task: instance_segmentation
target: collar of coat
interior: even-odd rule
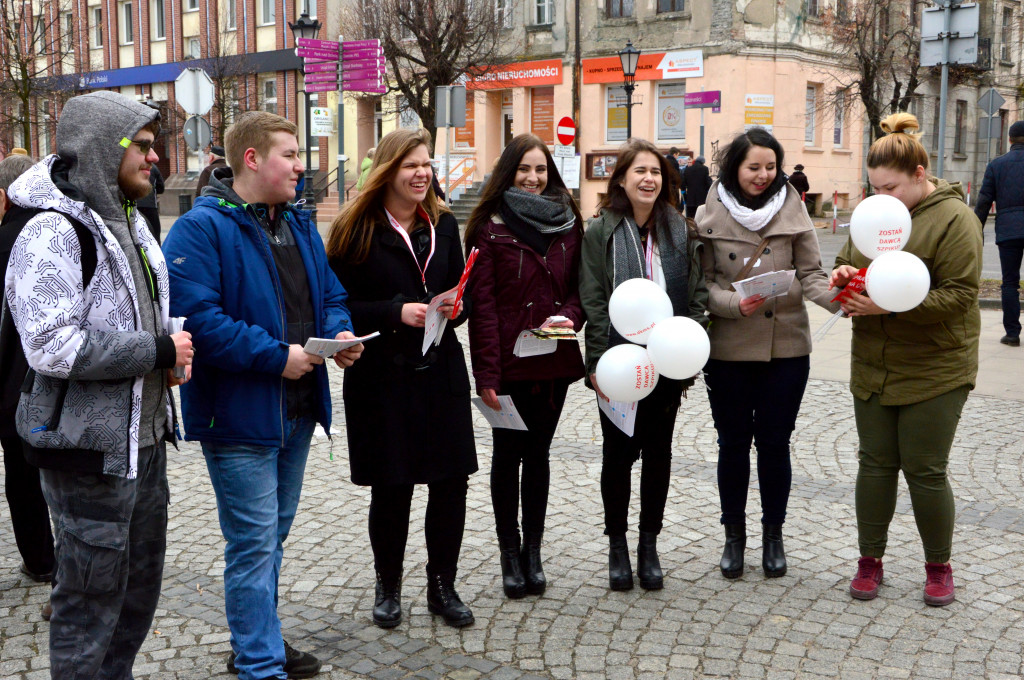
[[[782,208],[763,229],[753,232],[739,225],[733,218],[718,196],[716,179],[709,191],[709,199],[705,206],[705,211],[697,230],[702,239],[727,238],[749,242],[756,245],[764,238],[771,236],[791,236],[814,228],[797,191],[790,186]]]

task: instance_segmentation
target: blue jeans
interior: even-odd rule
[[[998,247],[1002,273],[1001,298],[1001,304],[1003,312],[1003,324],[1006,335],[1013,337],[1019,337],[1021,332],[1019,291],[1021,263],[1024,256],[1024,239],[1012,239],[998,243]]]
[[[283,668],[285,657],[280,622],[277,613],[279,576],[283,553],[283,545],[295,516],[301,490],[305,466],[315,423],[312,419],[302,418],[286,423],[284,447],[276,447],[202,442],[202,447],[216,497],[220,524],[226,543],[224,572],[226,612],[240,680],[253,680],[265,678],[287,678]]]

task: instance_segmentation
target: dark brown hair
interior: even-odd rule
[[[468,220],[465,231],[465,241],[467,252],[471,249],[477,229],[486,225],[492,216],[498,213],[504,199],[504,193],[513,186],[518,169],[524,155],[531,150],[540,149],[544,154],[547,165],[547,181],[543,194],[550,196],[562,194],[566,196],[576,219],[575,228],[583,230],[583,220],[578,208],[558,171],[547,145],[536,135],[527,133],[517,136],[507,145],[494,165],[491,176],[483,190],[480,201]]]
[[[670,167],[667,160],[653,143],[639,138],[631,138],[619,148],[616,166],[608,181],[607,193],[599,205],[599,209],[607,209],[622,215],[633,216],[632,206],[623,186],[626,173],[639,154],[645,152],[653,154],[659,164],[662,177],[662,185],[651,215],[659,222],[668,217],[670,210],[675,210],[679,192],[679,174],[677,170]]]

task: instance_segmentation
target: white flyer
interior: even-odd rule
[[[515,344],[513,351],[514,356],[522,358],[543,355],[552,353],[556,351],[558,340],[554,339],[543,339],[536,336],[531,329],[521,332]]]
[[[507,395],[498,395],[497,397],[501,410],[497,411],[485,404],[482,398],[478,397],[472,398],[472,402],[476,405],[491,427],[526,431],[528,429],[518,412],[511,397]]]
[[[318,356],[322,358],[332,356],[339,351],[349,348],[368,340],[378,337],[381,333],[375,332],[368,335],[347,340],[341,340],[321,338],[309,338],[303,349],[306,353]]]
[[[425,356],[431,344],[439,345],[446,326],[447,318],[438,310],[446,299],[454,298],[457,290],[454,288],[434,297],[428,305],[425,316],[424,333],[424,338],[422,346],[422,354]]]
[[[614,425],[624,432],[629,437],[633,437],[634,433],[635,424],[638,402],[606,401],[598,396],[598,404],[600,409]]]
[[[733,286],[743,299],[759,295],[767,299],[787,295],[795,276],[795,270],[783,270],[770,272],[751,277],[743,280],[734,282]]]

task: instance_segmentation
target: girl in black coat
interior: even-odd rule
[[[326,246],[330,264],[347,291],[353,324],[358,335],[379,331],[382,336],[367,343],[358,371],[345,373],[344,397],[352,481],[371,488],[369,531],[377,575],[373,620],[378,626],[390,628],[401,623],[400,586],[413,489],[415,484],[428,484],[429,492],[425,529],[428,555],[428,608],[454,627],[473,624],[473,615],[453,589],[465,520],[468,475],[477,470],[470,403],[470,386],[462,348],[453,329],[466,318],[465,309],[455,310],[450,297],[440,310],[449,319],[439,344],[421,352],[427,303],[436,295],[456,287],[464,266],[456,219],[440,206],[432,189],[428,131],[401,129],[382,138],[362,192],[333,222]]]

